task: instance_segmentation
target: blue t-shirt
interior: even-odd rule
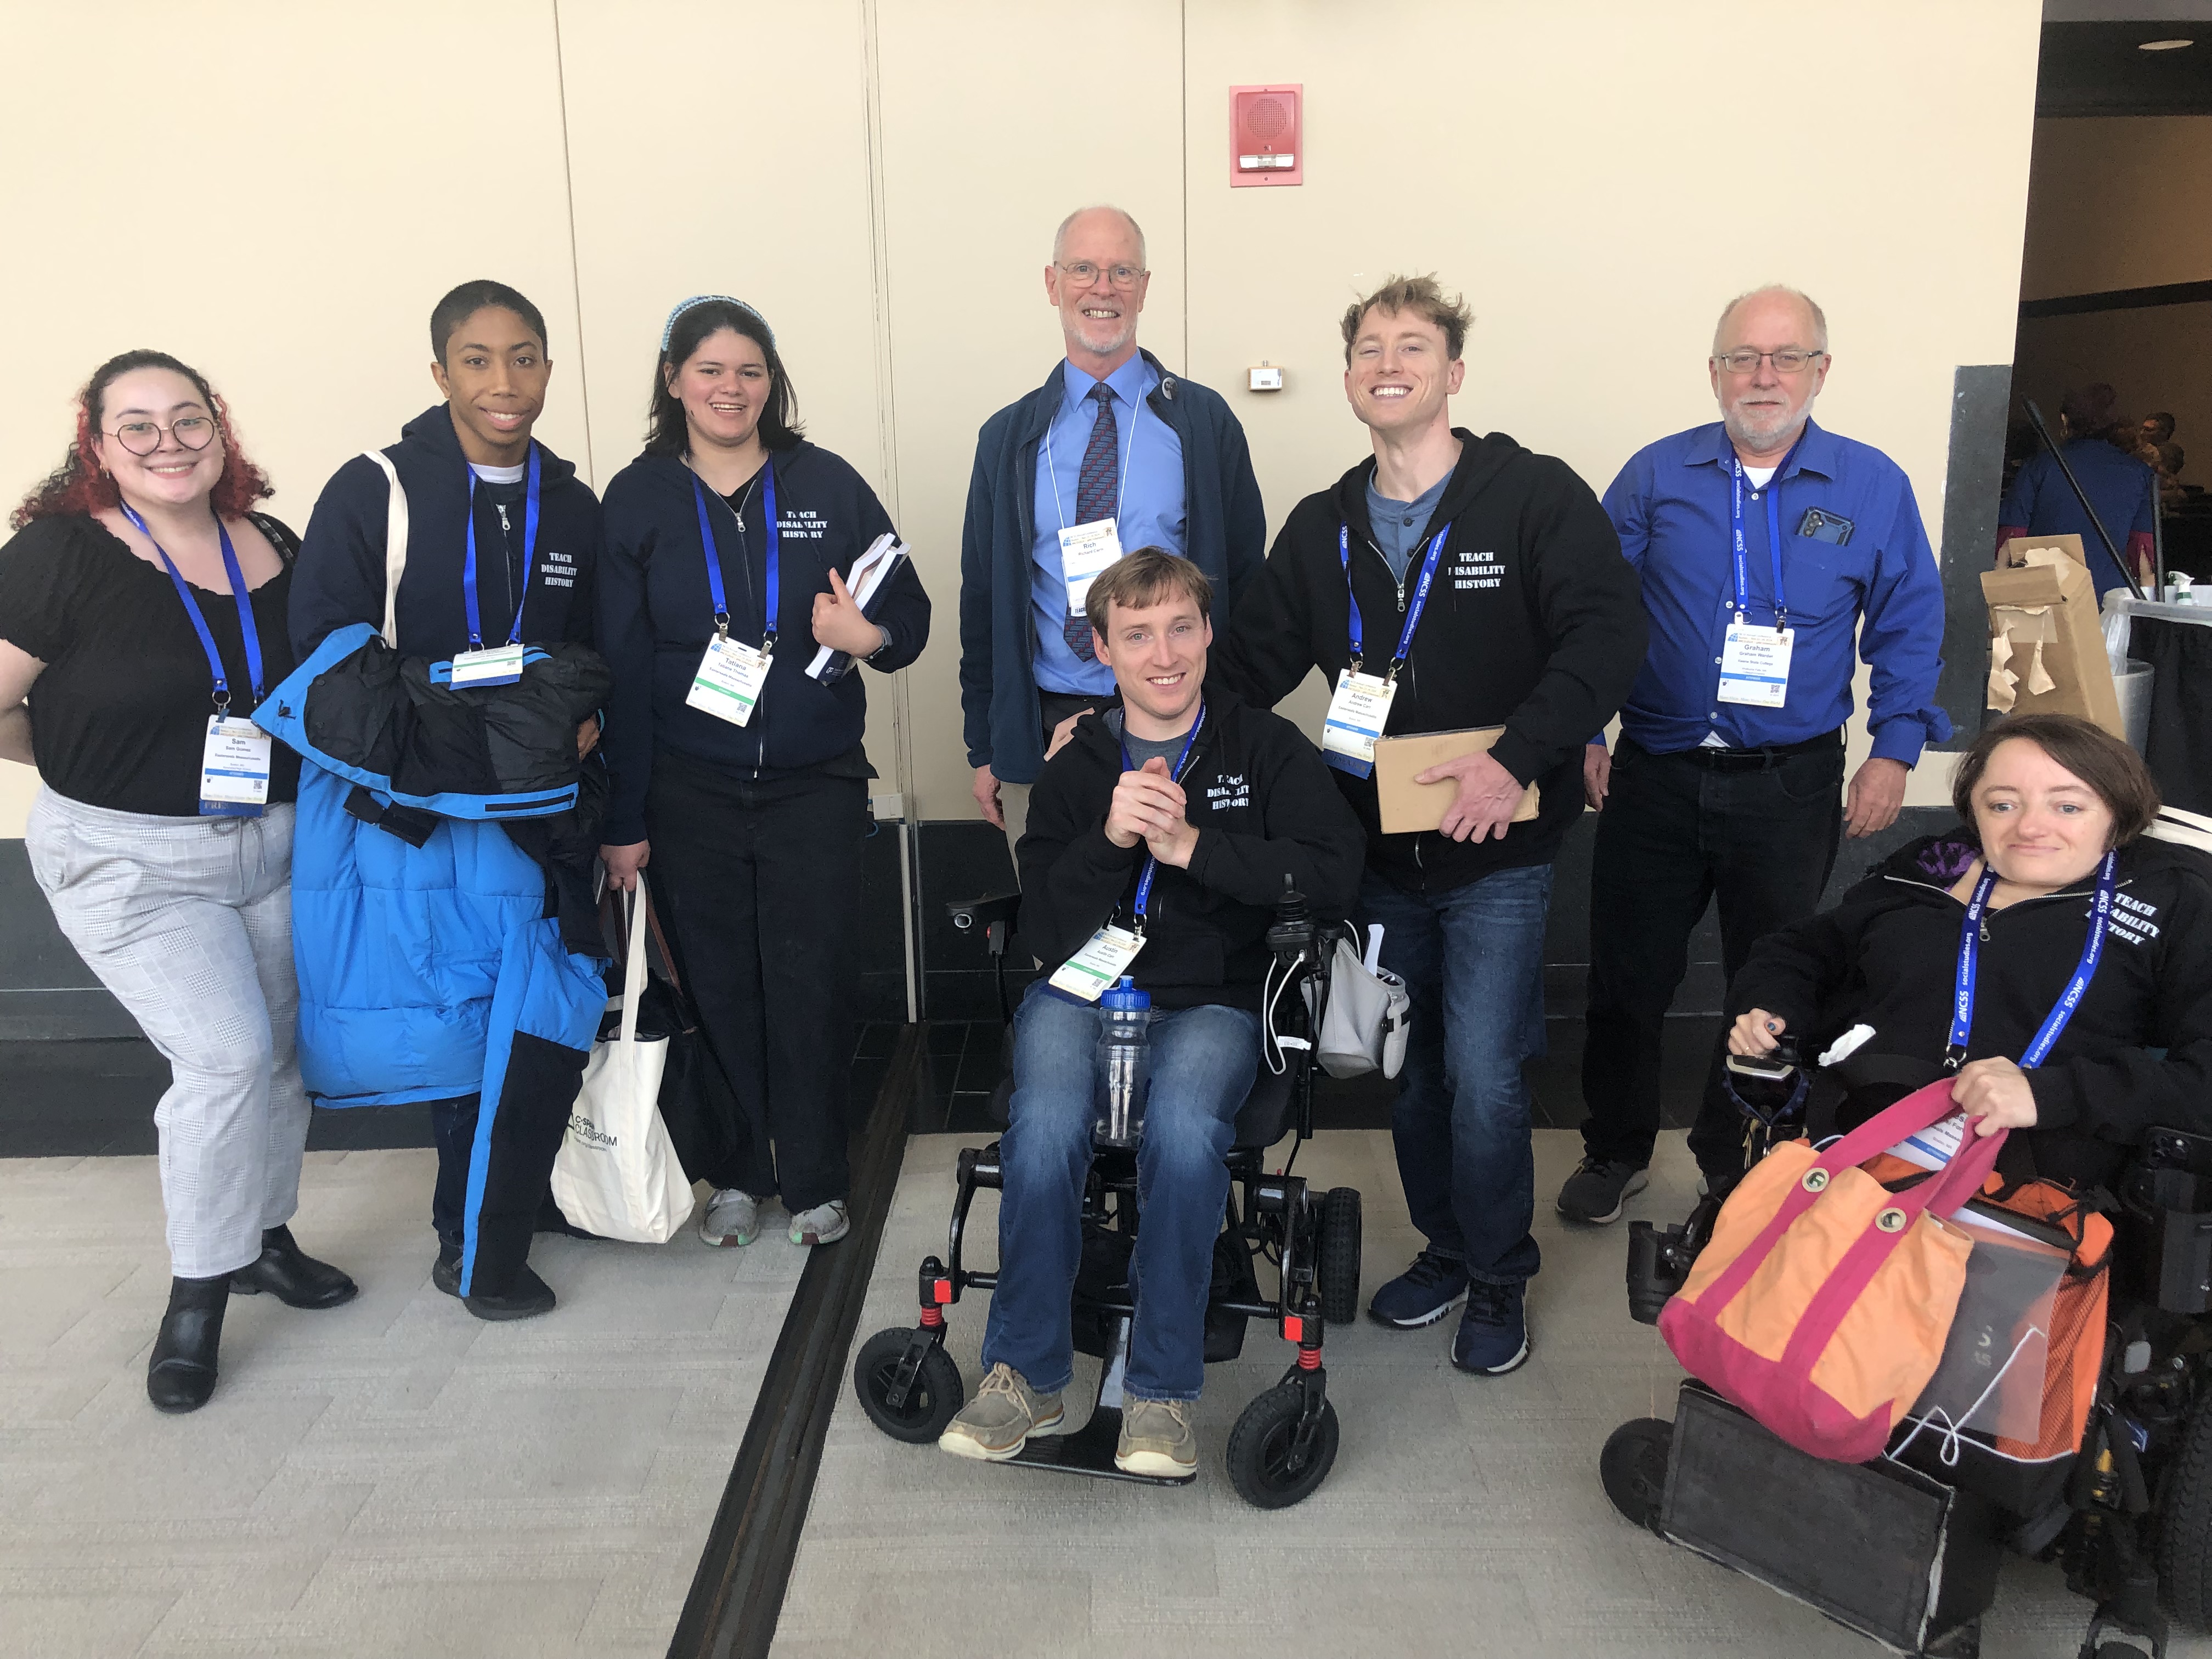
[[[2127,586],[2125,575],[2111,557],[2051,452],[2045,448],[2026,461],[2007,493],[1999,514],[2000,525],[2023,527],[2035,535],[2078,534],[2099,593]],[[2124,555],[2130,535],[2153,532],[2152,469],[2100,438],[2071,439],[2064,444],[2065,458],[2113,542]]]
[[[1375,542],[1400,584],[1405,581],[1413,552],[1421,545],[1424,534],[1452,475],[1449,471],[1412,502],[1395,501],[1381,494],[1371,473],[1366,487],[1366,503]]]

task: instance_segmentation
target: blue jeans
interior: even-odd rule
[[[1224,1223],[1234,1119],[1255,1079],[1259,1057],[1259,1016],[1231,1006],[1208,1005],[1155,1013],[1149,1031],[1151,1079],[1138,1156],[1139,1225],[1131,1279],[1137,1310],[1124,1383],[1128,1393],[1142,1398],[1191,1401],[1201,1393],[1205,1315],[1211,1285],[1214,1243]],[[1015,1015],[1014,1087],[1008,1128],[1000,1141],[1000,1279],[991,1303],[982,1352],[985,1366],[1006,1363],[1046,1395],[1065,1389],[1072,1379],[1071,1302],[1081,1254],[1081,1204],[1091,1158],[1098,1009],[1054,993],[1041,980],[1032,984]]]
[[[1540,1254],[1530,1233],[1534,1190],[1530,1097],[1522,1065],[1541,1048],[1542,951],[1553,872],[1548,865],[1506,869],[1440,895],[1412,895],[1369,872],[1364,878],[1357,920],[1385,927],[1381,963],[1406,980],[1412,1002],[1412,1025],[1392,1122],[1396,1154],[1410,1217],[1435,1255],[1459,1261],[1474,1279],[1510,1285],[1535,1274]]]

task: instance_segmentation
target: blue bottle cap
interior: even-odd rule
[[[1148,1011],[1150,1007],[1149,994],[1134,985],[1133,976],[1122,975],[1117,984],[1102,994],[1100,1002],[1103,1008],[1119,1011]]]

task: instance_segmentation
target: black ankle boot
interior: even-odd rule
[[[343,1271],[304,1255],[286,1226],[281,1225],[263,1232],[263,1255],[254,1262],[228,1276],[229,1290],[240,1294],[272,1293],[290,1307],[324,1310],[349,1301],[357,1294],[357,1286]]]
[[[149,1360],[147,1385],[149,1400],[156,1408],[171,1414],[197,1410],[210,1399],[217,1381],[217,1354],[228,1296],[228,1275],[206,1279],[173,1278],[171,1295]]]

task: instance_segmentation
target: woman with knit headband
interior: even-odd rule
[[[735,1114],[718,1161],[689,1172],[714,1187],[700,1228],[709,1244],[746,1245],[757,1235],[763,1201],[781,1198],[793,1244],[831,1243],[848,1231],[846,1090],[856,987],[854,953],[871,767],[862,744],[866,701],[860,664],[889,673],[915,661],[927,641],[931,606],[909,561],[900,559],[863,605],[854,597],[854,565],[895,529],[872,489],[844,459],[804,441],[790,381],[767,320],[742,300],[714,295],[684,301],[669,316],[653,375],[645,452],[607,486],[599,591],[599,645],[615,676],[604,746],[613,783],[601,850],[612,884],[629,889],[644,868],[672,923],[672,945],[710,1046],[732,1084]]]

